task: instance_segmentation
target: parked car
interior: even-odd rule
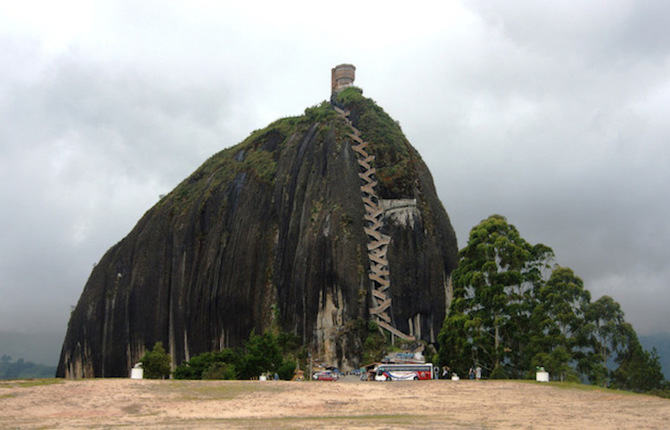
[[[315,380],[332,381],[336,381],[338,378],[337,374],[327,371],[321,371],[323,372],[318,372],[314,373],[313,378]]]

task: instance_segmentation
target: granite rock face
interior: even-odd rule
[[[213,156],[145,214],[128,235],[106,252],[93,270],[69,322],[57,373],[61,377],[125,377],[147,349],[162,340],[175,365],[203,352],[242,345],[252,331],[263,332],[274,321],[284,330],[296,334],[325,360],[343,367],[359,365],[359,355],[342,334],[347,322],[369,318],[370,286],[364,211],[361,199],[359,170],[348,133],[349,126],[328,102],[306,110],[303,116],[285,118],[251,134],[246,140]],[[388,252],[392,303],[390,311],[395,327],[428,342],[435,342],[450,300],[450,273],[456,266],[457,243],[447,214],[437,197],[429,170],[393,120],[356,88],[347,89],[332,102],[350,111],[352,121],[370,143],[378,174],[380,201],[389,207],[384,212],[384,232],[392,237]]]

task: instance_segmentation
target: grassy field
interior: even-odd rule
[[[670,420],[670,400],[575,384],[541,383],[522,381],[449,381],[361,382],[354,379],[334,382],[234,381],[157,381],[121,379],[67,380],[0,381],[0,428],[281,428],[369,429],[468,428],[665,428]]]

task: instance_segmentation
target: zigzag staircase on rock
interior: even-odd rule
[[[357,156],[357,161],[362,171],[358,173],[363,183],[360,187],[362,200],[365,208],[365,219],[368,223],[364,230],[368,236],[368,255],[370,263],[370,271],[368,275],[373,285],[372,292],[373,306],[369,308],[370,314],[374,316],[379,327],[402,339],[411,341],[415,340],[414,336],[407,335],[394,327],[390,316],[391,298],[389,293],[390,283],[390,271],[387,256],[388,247],[390,243],[390,237],[380,232],[383,225],[383,209],[379,202],[375,189],[377,182],[374,178],[376,170],[370,164],[374,159],[374,155],[369,154],[366,150],[368,143],[362,140],[360,131],[354,126],[349,118],[350,112],[333,106],[336,112],[345,120],[352,131],[349,135],[353,142],[352,147]]]

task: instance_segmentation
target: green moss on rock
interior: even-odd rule
[[[369,145],[369,152],[375,156],[376,177],[379,182],[379,195],[383,198],[412,198],[414,194],[414,179],[416,175],[415,160],[418,156],[405,137],[399,124],[390,117],[374,100],[364,97],[361,89],[353,86],[344,90],[337,95],[334,102],[341,107],[350,111],[353,124],[361,131],[362,137]]]

